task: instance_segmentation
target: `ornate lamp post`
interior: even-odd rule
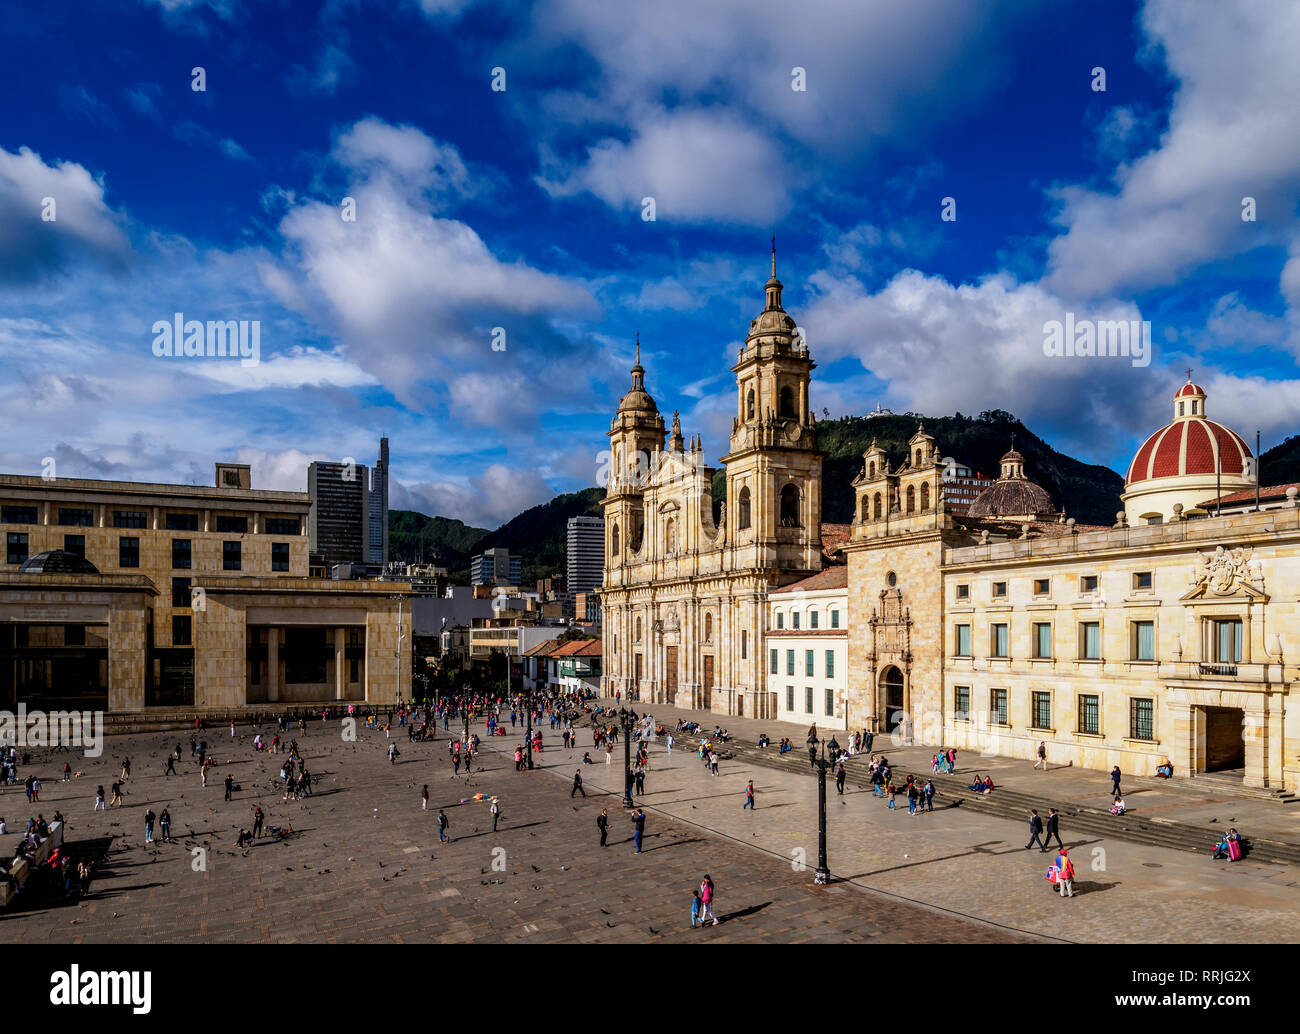
[[[618,713],[623,734],[625,750],[625,790],[622,801],[622,807],[629,810],[635,807],[632,795],[632,773],[630,757],[630,750],[631,734],[634,729],[636,717],[634,712],[627,708],[621,708]]]
[[[818,771],[818,863],[814,878],[815,885],[828,885],[830,878],[827,854],[826,776],[832,765],[825,757],[825,740],[821,743],[822,752],[821,757],[813,759]]]

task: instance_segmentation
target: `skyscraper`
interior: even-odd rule
[[[326,565],[342,563],[369,564],[382,568],[388,561],[388,479],[389,457],[387,437],[381,439],[378,459],[373,468],[351,462],[313,462],[308,469],[308,492],[312,501],[308,527],[310,551],[324,555]]]
[[[567,557],[566,572],[567,592],[573,595],[589,592],[599,587],[602,581],[604,556],[604,521],[602,517],[586,516],[576,516],[567,520]]]

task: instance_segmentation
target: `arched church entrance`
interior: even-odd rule
[[[879,677],[878,713],[884,713],[884,727],[886,731],[892,731],[899,725],[905,711],[904,696],[905,681],[902,671],[894,665],[889,665],[882,670]]]

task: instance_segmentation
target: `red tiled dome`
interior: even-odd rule
[[[1246,462],[1253,454],[1243,439],[1231,429],[1205,418],[1178,419],[1151,435],[1138,450],[1129,468],[1126,480],[1127,487],[1152,479],[1198,474],[1215,476],[1217,470],[1226,475],[1240,475]],[[1189,384],[1178,394],[1204,393],[1194,385]],[[1220,465],[1216,468],[1215,446],[1216,442],[1221,456]]]
[[[1175,394],[1175,399],[1196,395],[1204,396],[1206,393],[1200,386],[1189,381]]]

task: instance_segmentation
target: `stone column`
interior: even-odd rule
[[[334,653],[335,657],[335,694],[338,701],[346,698],[347,688],[345,677],[345,668],[346,628],[339,627],[335,629]]]
[[[280,628],[272,626],[267,629],[267,702],[274,702],[278,700],[280,685],[279,660],[279,649],[281,632]]]

